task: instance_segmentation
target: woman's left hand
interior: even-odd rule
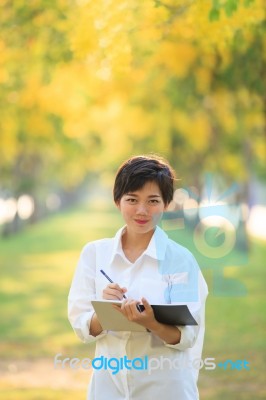
[[[143,326],[147,329],[151,330],[152,329],[154,325],[156,325],[157,321],[154,316],[154,313],[152,308],[148,302],[145,298],[142,298],[141,300],[144,307],[145,307],[144,311],[140,312],[137,308],[137,305],[141,304],[140,303],[139,301],[129,299],[124,301],[123,302],[121,307],[114,305],[113,306],[116,310],[123,314],[129,321],[135,322]]]

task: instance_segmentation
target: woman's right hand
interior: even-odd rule
[[[124,294],[127,290],[125,287],[121,288],[118,284],[114,283],[110,283],[103,291],[103,299],[108,300],[122,300]]]

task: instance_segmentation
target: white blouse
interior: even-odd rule
[[[82,251],[69,293],[68,310],[70,323],[80,339],[85,342],[96,341],[95,357],[115,358],[119,359],[125,356],[130,360],[138,358],[149,360],[149,367],[141,370],[136,368],[122,368],[116,373],[110,368],[94,369],[89,387],[88,394],[88,400],[141,400],[145,399],[190,400],[199,399],[197,385],[198,371],[192,361],[201,358],[204,334],[205,302],[208,292],[206,283],[194,257],[187,249],[168,238],[165,232],[157,226],[148,247],[133,264],[126,258],[121,245],[121,238],[124,228],[118,231],[114,238],[103,239],[88,243]],[[121,286],[127,288],[126,297],[140,300],[144,296],[150,304],[164,304],[168,303],[187,304],[194,317],[198,321],[198,326],[177,326],[181,332],[180,344],[172,345],[168,344],[152,333],[148,332],[125,332],[104,331],[96,338],[91,335],[89,331],[90,322],[94,312],[90,301],[94,299],[102,299],[102,291],[109,283],[105,277],[99,272],[102,268],[110,278]]]

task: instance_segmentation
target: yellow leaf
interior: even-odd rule
[[[157,58],[158,62],[166,67],[171,73],[179,78],[183,78],[189,73],[189,69],[195,60],[197,55],[197,50],[191,43],[185,42],[180,42],[176,43],[172,42],[163,42],[161,45],[159,50],[157,54]]]

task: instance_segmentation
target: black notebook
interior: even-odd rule
[[[120,301],[106,300],[92,300],[92,305],[104,330],[121,331],[128,331],[145,332],[146,330],[144,327],[134,322],[129,321],[119,312],[112,307],[112,304],[120,305],[123,303]],[[170,325],[197,325],[197,323],[190,312],[187,305],[164,304],[151,305],[154,311],[155,318],[159,322]]]

